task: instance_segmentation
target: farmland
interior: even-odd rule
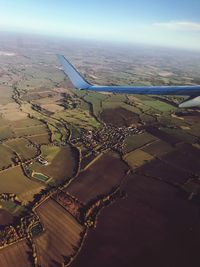
[[[109,152],[101,157],[90,166],[85,171],[81,172],[79,176],[75,179],[73,181],[70,186],[66,188],[66,191],[77,198],[81,201],[86,203],[91,200],[96,199],[100,195],[108,193],[115,187],[119,185],[125,175],[128,168],[125,163],[121,160],[117,154]],[[103,170],[107,170],[106,172]]]
[[[199,109],[178,109],[178,105],[187,97],[169,96],[147,96],[90,92],[86,90],[74,90],[71,83],[62,71],[55,55],[61,51],[79,70],[88,80],[96,84],[159,85],[179,84],[184,85],[199,83],[200,59],[199,55],[155,49],[106,47],[102,44],[86,43],[82,46],[75,42],[60,40],[34,40],[29,37],[11,38],[3,36],[0,43],[0,224],[0,266],[28,266],[55,267],[68,263],[70,267],[95,266],[134,266],[138,267],[151,266],[174,266],[178,267],[199,266],[198,247],[200,240],[199,232],[200,166],[200,130]],[[5,46],[9,52],[11,56],[4,52]]]
[[[48,160],[49,160],[49,164],[47,166],[43,166],[37,162],[33,162],[35,163],[31,166],[31,169],[37,172],[43,173],[45,175],[49,177],[51,177],[56,181],[60,182],[64,180],[68,179],[74,175],[72,174],[75,174],[77,168],[77,164],[78,152],[70,146],[66,146],[62,148],[50,146],[43,146],[42,149],[42,156]]]
[[[24,201],[29,201],[33,199],[34,194],[38,193],[44,187],[39,184],[29,179],[24,175],[20,166],[17,166],[4,171],[0,171],[0,193],[13,193],[17,195]]]
[[[68,213],[58,204],[54,201],[49,199],[39,207],[36,211],[40,216],[45,229],[45,232],[38,237],[33,240],[36,245],[36,249],[39,263],[42,267],[46,265],[50,267],[56,266],[60,266],[64,262],[68,262],[70,256],[74,254],[78,247],[81,237],[81,233],[85,230],[82,226],[78,224],[76,220]]]
[[[180,196],[180,192],[175,188],[161,182],[153,179],[142,176],[135,175],[128,178],[128,181],[123,189],[127,191],[127,198],[123,200],[118,201],[102,211],[98,219],[97,228],[89,231],[84,247],[74,262],[69,266],[73,267],[86,266],[90,267],[95,266],[108,266],[112,267],[117,266],[125,266],[129,267],[136,266],[157,266],[170,265],[171,262],[176,263],[176,266],[181,266],[186,267],[190,265],[195,266],[199,260],[198,255],[198,240],[200,239],[199,230],[200,230],[198,213],[199,207]]]
[[[36,156],[37,154],[37,149],[34,147],[32,145],[29,141],[23,138],[15,138],[17,139],[10,140],[6,142],[5,141],[5,145],[17,153],[23,161],[30,159]]]
[[[29,255],[31,251],[30,250],[26,243],[26,240],[24,240],[19,242],[0,251],[0,265],[4,267],[16,267],[16,263],[17,264],[21,267],[32,267],[32,265],[30,261],[29,260]]]

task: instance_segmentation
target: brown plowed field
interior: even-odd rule
[[[67,211],[56,202],[51,199],[46,200],[36,211],[39,215],[46,231],[34,239],[36,246],[39,263],[42,267],[44,266],[53,267],[60,266],[64,261],[64,257],[68,257],[74,253],[80,241],[80,237],[81,233],[84,229]]]
[[[118,108],[114,109],[104,109],[100,116],[102,120],[106,123],[111,124],[118,127],[125,126],[129,126],[133,124],[135,124],[137,125],[139,121],[139,116],[136,114],[123,108]]]
[[[117,154],[111,152],[107,152],[109,153],[105,154],[84,171],[80,173],[78,177],[71,183],[69,187],[66,188],[66,191],[70,194],[76,197],[81,201],[86,203],[91,200],[96,198],[99,195],[109,193],[113,188],[119,184],[125,175],[126,171],[128,170],[128,166],[121,160]]]
[[[0,266],[3,267],[32,267],[32,264],[29,262],[28,253],[27,254],[28,250],[30,252],[25,240],[24,240],[9,246],[1,250],[0,251]]]
[[[80,267],[84,266],[91,267],[100,267],[104,266],[109,267],[185,267],[199,267],[199,261],[200,226],[199,221],[199,206],[183,197],[178,189],[163,182],[141,176],[132,176],[124,188],[127,193],[127,198],[116,202],[101,212],[98,218],[97,228],[90,231],[86,240],[83,248],[78,256],[69,267]]]

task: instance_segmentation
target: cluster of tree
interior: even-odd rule
[[[87,204],[80,208],[80,222],[86,226],[89,227],[95,227],[96,219],[97,216],[100,210],[105,207],[109,205],[114,201],[118,199],[122,198],[125,196],[125,192],[121,191],[118,187],[116,187],[108,194],[104,194],[97,196],[97,198],[90,201]]]
[[[16,242],[26,237],[27,237],[27,235],[31,233],[31,230],[33,226],[39,223],[40,223],[39,217],[34,213],[32,213],[22,218],[21,218],[12,225],[3,227],[0,230],[0,247],[4,247],[5,246]]]

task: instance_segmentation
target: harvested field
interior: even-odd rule
[[[17,137],[27,136],[31,136],[46,134],[48,133],[48,130],[46,126],[42,125],[36,125],[34,126],[35,125],[23,128],[14,128],[13,131]]]
[[[0,140],[3,140],[15,137],[15,134],[12,129],[8,126],[1,126],[0,129]],[[1,125],[3,125],[2,123]]]
[[[42,135],[37,135],[28,137],[28,138],[30,141],[39,145],[46,144],[50,143],[50,138],[49,134],[40,134]]]
[[[48,110],[47,111],[55,113],[56,112],[63,111],[64,109],[65,108],[60,105],[52,103],[48,103],[50,104],[43,104],[42,103],[41,108]]]
[[[124,160],[127,162],[130,167],[134,169],[142,166],[146,163],[154,159],[154,157],[147,153],[139,149],[135,150],[129,153],[124,156]]]
[[[9,103],[12,102],[13,102],[12,95],[13,88],[11,86],[1,85],[0,86],[0,105],[4,105]]]
[[[26,243],[26,239],[15,244],[8,246],[8,247],[1,250],[0,251],[0,266],[5,267],[19,267],[17,266],[24,267],[32,267],[32,265],[29,260],[29,258],[28,251],[29,253],[31,252],[27,244]]]
[[[183,168],[176,165],[176,161],[172,162],[172,164],[169,164],[160,160],[156,159],[157,160],[151,161],[152,162],[146,164],[137,170],[139,173],[152,177],[163,180],[164,181],[169,182],[176,185],[177,184],[184,184],[191,176],[191,174],[190,173],[185,171]]]
[[[15,157],[14,153],[8,148],[0,144],[0,170],[3,169],[4,169],[12,165],[13,163],[12,158]]]
[[[127,127],[131,125],[138,125],[138,124],[140,120],[138,115],[130,111],[123,108],[118,108],[114,109],[104,109],[102,113],[100,115],[101,120],[106,123],[109,124],[111,124],[117,127],[127,126]]]
[[[84,171],[80,173],[78,177],[70,184],[71,185],[64,190],[79,199],[82,202],[86,203],[92,199],[96,199],[98,195],[109,193],[113,188],[120,184],[128,169],[128,167],[120,158],[116,153],[109,152],[105,154]]]
[[[44,233],[34,239],[34,243],[36,244],[36,248],[38,257],[39,264],[42,266],[55,267],[60,267],[65,260],[65,258],[69,259],[69,256],[75,253],[79,244],[81,237],[81,233],[85,230],[67,211],[56,202],[52,199],[48,199],[38,208],[35,210],[40,217],[45,229]]]
[[[167,143],[161,140],[156,140],[156,141],[148,145],[141,149],[151,155],[156,157],[160,157],[173,151],[174,149],[174,147]]]
[[[0,193],[13,193],[17,195],[23,200],[27,201],[32,200],[33,196],[37,193],[44,187],[40,185],[42,184],[33,181],[26,177],[23,173],[20,166],[17,166],[4,171],[0,171]]]
[[[29,141],[23,138],[18,138],[10,140],[4,143],[6,144],[6,145],[17,153],[19,153],[18,154],[22,160],[26,160],[30,159],[34,157],[38,154],[39,151],[34,147],[33,146]]]
[[[161,128],[162,131],[172,136],[173,137],[177,138],[185,142],[192,144],[192,143],[196,143],[198,140],[198,138],[190,134],[189,133],[187,130],[177,129],[171,129],[165,128]]]
[[[114,267],[118,266],[129,267],[142,267],[151,266],[160,267],[175,266],[179,267],[198,266],[199,260],[200,225],[199,222],[199,206],[184,198],[179,190],[162,182],[136,175],[129,178],[128,182],[123,188],[127,193],[127,198],[118,201],[107,208],[103,209],[98,217],[97,228],[89,231],[84,246],[70,267],[80,267],[84,266],[91,267],[100,267],[105,266]]]
[[[177,137],[170,135],[170,134],[163,131],[153,126],[150,126],[146,128],[147,132],[153,135],[159,139],[160,139],[172,145],[174,145],[178,144],[182,142],[182,140]]]
[[[13,223],[14,217],[11,213],[4,209],[2,209],[1,205],[0,208],[0,223],[1,227],[3,225],[9,225]]]
[[[125,140],[124,145],[124,152],[129,152],[135,149],[139,148],[156,140],[158,139],[154,136],[150,134],[145,132],[145,133],[140,134],[127,137]]]
[[[200,150],[194,147],[189,144],[184,144],[180,146],[179,146],[177,150],[173,151],[172,152],[167,154],[164,158],[164,160],[179,167],[179,168],[194,174],[200,175]]]
[[[27,118],[27,114],[23,113],[25,112],[20,111],[19,106],[18,104],[14,103],[8,103],[8,104],[4,106],[0,106],[0,113],[5,120],[11,121],[15,121],[22,120],[26,118]]]

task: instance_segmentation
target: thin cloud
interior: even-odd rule
[[[167,22],[158,22],[153,24],[153,26],[174,30],[179,30],[200,31],[200,23],[195,22],[183,21],[171,21]]]

